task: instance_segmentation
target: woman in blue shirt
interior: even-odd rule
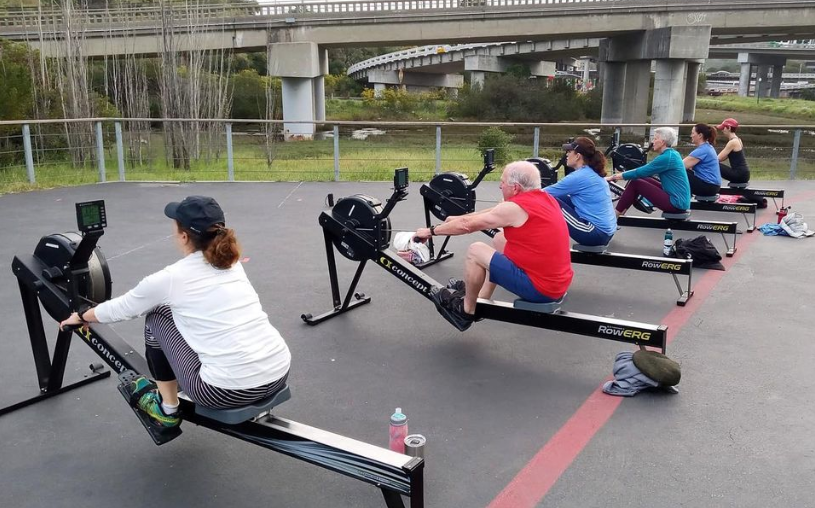
[[[593,141],[586,137],[578,137],[572,143],[564,144],[563,148],[566,152],[566,164],[575,170],[560,181],[543,189],[558,201],[569,230],[570,237],[579,244],[589,246],[607,245],[616,231],[617,225],[609,187],[604,178],[606,174],[605,167],[606,163],[604,153],[597,151]]]
[[[698,196],[714,196],[718,194],[721,186],[721,177],[718,156],[715,149],[712,145],[715,143],[716,131],[712,126],[702,123],[694,125],[690,138],[696,147],[690,154],[683,159],[683,164],[687,171],[692,194]]]

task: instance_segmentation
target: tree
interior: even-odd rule
[[[30,118],[33,112],[34,101],[32,81],[29,64],[29,50],[27,46],[0,39],[0,84],[0,120],[16,120]]]

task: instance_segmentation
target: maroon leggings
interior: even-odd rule
[[[656,207],[665,212],[674,213],[678,213],[684,211],[678,209],[672,205],[669,194],[663,190],[660,184],[656,179],[650,178],[642,178],[628,181],[628,183],[616,206],[616,210],[623,214],[641,195],[649,201]]]

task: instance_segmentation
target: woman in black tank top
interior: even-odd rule
[[[718,154],[718,159],[720,162],[720,170],[722,178],[734,183],[748,183],[750,178],[750,172],[745,157],[743,144],[740,138],[735,134],[739,124],[734,118],[727,118],[716,128],[722,132],[728,140],[725,146]],[[723,160],[728,160],[729,165],[722,164]]]

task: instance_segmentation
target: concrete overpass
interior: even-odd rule
[[[432,45],[408,49],[379,56],[354,64],[348,69],[347,74],[354,79],[367,81],[377,89],[381,89],[388,85],[404,85],[408,87],[457,87],[461,85],[461,73],[470,73],[472,84],[483,83],[485,72],[505,72],[508,67],[517,63],[527,63],[533,76],[556,76],[554,61],[565,58],[597,58],[602,39],[567,39],[556,41],[488,43],[457,45]],[[713,39],[707,56],[711,58],[737,58],[748,54],[752,57],[786,57],[815,59],[815,44],[765,43],[712,45],[722,39]],[[779,87],[769,86],[769,93],[775,96],[781,91],[797,91],[803,87],[782,84],[791,81],[797,84],[803,77],[798,74],[785,74]],[[708,74],[708,82],[712,79],[720,81],[723,89],[738,88],[739,73],[719,73],[715,75]],[[584,65],[583,79],[588,79],[588,66]],[[814,73],[805,75],[807,79],[815,79]],[[769,85],[775,81],[777,75],[773,75]]]
[[[519,43],[512,42],[457,45],[434,45],[420,47],[379,56],[353,65],[348,69],[347,74],[356,80],[366,80],[378,89],[388,85],[405,85],[409,87],[461,87],[461,73],[470,72],[472,84],[482,84],[486,72],[505,72],[512,64],[523,63],[528,65],[533,76],[556,76],[555,61],[562,58],[597,55],[601,39],[587,39],[583,38]]]
[[[341,0],[320,2],[282,2],[266,6],[209,6],[186,11],[162,9],[158,7],[123,9],[111,13],[101,10],[76,11],[67,16],[61,12],[12,9],[0,10],[0,37],[28,42],[48,56],[60,56],[59,41],[65,38],[66,19],[83,32],[79,43],[83,56],[94,57],[121,54],[156,54],[162,51],[162,33],[170,26],[178,37],[177,50],[232,48],[245,51],[263,50],[271,43],[307,42],[329,47],[479,43],[512,40],[532,41],[577,38],[599,38],[674,26],[710,25],[713,41],[788,40],[815,35],[815,0],[688,0],[680,2],[665,0]]]
[[[171,32],[175,51],[230,48],[236,51],[268,50],[270,74],[283,78],[283,107],[286,120],[320,120],[324,118],[323,75],[327,74],[326,48],[348,46],[416,45],[485,42],[513,40],[534,42],[587,38],[606,38],[599,48],[600,60],[604,62],[604,122],[644,122],[645,106],[633,106],[642,99],[644,76],[650,76],[651,61],[657,62],[653,120],[658,123],[678,123],[694,111],[695,97],[689,94],[695,87],[700,61],[707,56],[709,40],[740,41],[811,38],[815,31],[815,0],[687,0],[680,2],[667,0],[351,0],[345,1],[278,3],[268,6],[212,6],[184,12],[158,8],[125,9],[112,14],[105,11],[79,11],[68,14],[29,10],[0,12],[0,36],[28,42],[47,56],[62,56],[66,46],[87,57],[110,55],[153,55],[162,51],[167,34]],[[285,129],[293,135],[312,135],[306,124],[287,124]]]

